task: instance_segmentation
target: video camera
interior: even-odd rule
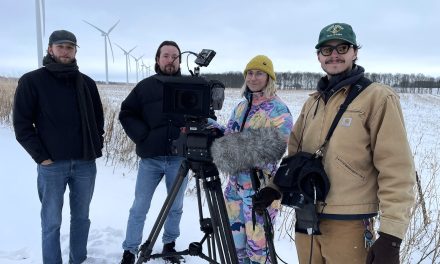
[[[208,81],[199,75],[199,69],[197,66],[194,71],[196,74],[191,71],[192,76],[170,77],[172,76],[159,76],[155,77],[163,84],[163,113],[172,113],[183,114],[185,118],[185,127],[181,129],[181,133],[178,139],[173,142],[173,153],[186,158],[191,161],[212,161],[210,147],[215,138],[222,136],[218,130],[213,130],[208,128],[208,118],[216,119],[214,110],[221,110],[223,104],[225,85],[219,81],[215,80]],[[195,63],[200,66],[208,66],[210,62],[216,53],[212,50],[204,49],[198,54],[187,51],[180,54],[189,53],[197,56]]]

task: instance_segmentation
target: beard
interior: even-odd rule
[[[72,63],[75,59],[76,58],[59,57],[53,54],[51,55],[52,57],[55,61],[55,62],[59,63],[66,64]]]
[[[161,70],[164,74],[169,75],[173,75],[177,72],[177,68],[172,64],[167,64],[169,65],[166,65],[162,67],[161,66]]]

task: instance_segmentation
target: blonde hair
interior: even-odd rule
[[[268,76],[268,80],[266,85],[263,89],[262,91],[265,97],[268,98],[269,98],[275,95],[277,90],[277,87],[275,82],[272,78]],[[246,82],[245,81],[240,91],[242,97],[243,95],[244,97],[247,87]]]

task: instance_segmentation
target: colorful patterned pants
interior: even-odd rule
[[[242,173],[237,176],[230,176],[224,193],[227,210],[239,261],[240,264],[244,264],[271,263],[268,254],[268,250],[264,230],[264,218],[256,213],[256,222],[254,227],[252,219],[252,196],[254,192],[249,174]],[[278,211],[279,202],[277,201],[267,208],[273,224]]]

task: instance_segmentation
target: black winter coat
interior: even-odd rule
[[[163,113],[162,109],[163,97],[163,88],[159,81],[155,77],[157,74],[139,82],[133,89],[127,97],[122,103],[119,119],[125,131],[129,137],[136,145],[136,154],[142,158],[149,158],[159,156],[171,156],[171,151],[172,141],[178,138],[180,132],[180,128],[185,126],[184,116],[180,114]]]
[[[17,141],[18,141],[38,164],[47,159],[58,160],[79,159],[83,159],[83,146],[81,128],[81,120],[75,87],[75,78],[56,78],[50,71],[43,67],[34,71],[27,73],[20,78],[15,94],[13,114],[13,124]],[[101,142],[94,149],[96,157],[102,156],[102,146],[104,130],[104,121],[102,105],[98,91],[95,82],[89,77],[81,73],[90,91],[97,126],[98,134],[93,136],[95,142]]]

